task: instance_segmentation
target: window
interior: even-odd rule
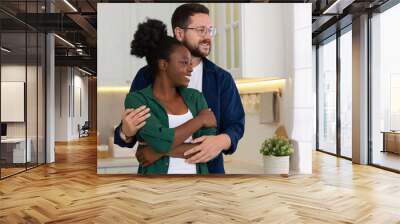
[[[400,51],[400,33],[398,27],[398,23],[400,20],[400,3],[387,10],[379,14],[375,14],[371,19],[371,33],[372,37],[371,62],[372,69],[371,74],[371,97],[370,101],[371,107],[370,115],[372,124],[371,123],[372,152],[371,156],[373,164],[397,170],[400,170],[400,102],[399,98],[400,94],[400,64],[398,59],[398,55]]]
[[[345,157],[352,158],[352,38],[351,25],[349,31],[348,31],[340,36],[340,123],[340,144],[341,142],[340,150],[340,154]]]
[[[318,51],[318,98],[318,149],[324,151],[331,153],[336,153],[336,91],[336,40],[332,38],[333,40],[319,46]]]
[[[317,144],[318,150],[336,155],[342,157],[352,159],[352,26],[349,25],[338,32],[321,43],[318,48],[318,55],[317,59],[318,67],[317,75],[318,81],[318,117]]]
[[[241,4],[235,3],[221,3],[217,4],[211,3],[206,6],[210,9],[210,16],[215,25],[217,29],[217,33],[213,40],[213,46],[212,50],[210,54],[210,59],[222,67],[228,70],[235,77],[239,77],[241,63],[240,46],[240,10]]]

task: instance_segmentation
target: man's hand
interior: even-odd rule
[[[150,118],[150,109],[145,106],[142,106],[136,109],[126,109],[122,115],[122,123],[121,130],[124,135],[128,138],[134,136],[138,131],[138,130],[144,126],[146,122],[145,121],[149,116]]]
[[[161,158],[163,155],[158,153],[153,150],[152,150],[150,146],[146,146],[146,147],[141,148],[136,151],[136,157],[141,165],[144,167],[146,167],[152,164]]]
[[[193,163],[191,164],[200,163],[204,163],[209,161],[217,156],[222,150],[230,148],[231,142],[230,137],[226,134],[219,134],[221,135],[213,136],[203,136],[193,140],[192,143],[200,143],[201,141],[201,144],[185,152],[184,155],[185,156],[192,154],[196,154],[187,159],[188,164],[189,163]]]

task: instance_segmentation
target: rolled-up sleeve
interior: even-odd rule
[[[150,110],[150,117],[146,119],[146,124],[139,130],[136,136],[138,140],[142,140],[152,147],[156,152],[161,153],[166,153],[170,151],[174,138],[175,133],[174,129],[163,126],[159,119],[154,115],[154,111]],[[125,109],[133,108],[136,109],[141,106],[146,104],[144,97],[139,94],[135,93],[129,93],[125,100]]]
[[[196,92],[195,97],[196,107],[198,112],[202,111],[203,109],[207,109],[209,108],[207,103],[204,97],[204,95],[200,92]],[[207,135],[216,135],[217,133],[217,129],[215,128],[201,128],[199,134],[200,132],[200,136]]]

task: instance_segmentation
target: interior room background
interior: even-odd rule
[[[218,3],[209,3],[205,4],[210,10],[210,16],[214,25],[217,29],[217,33],[212,42],[212,51],[208,58],[231,73],[238,87],[245,111],[245,133],[239,144],[236,152],[231,156],[225,156],[226,173],[262,173],[263,160],[259,150],[263,141],[268,137],[272,137],[278,127],[283,126],[288,133],[290,139],[295,142],[295,147],[301,152],[292,171],[296,173],[311,173],[312,151],[315,147],[315,86],[312,57],[311,24],[311,4]],[[132,149],[121,148],[113,144],[113,130],[120,122],[124,99],[136,72],[145,64],[145,60],[130,55],[130,43],[139,23],[149,18],[159,19],[167,25],[169,34],[172,35],[170,20],[172,13],[179,4],[147,4],[143,3],[127,4],[98,3],[98,80],[97,112],[98,148],[98,173],[135,173],[138,165]],[[277,103],[273,106],[273,94],[281,96],[275,98]]]

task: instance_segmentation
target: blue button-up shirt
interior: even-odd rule
[[[217,121],[217,126],[218,134],[226,133],[230,137],[231,141],[231,147],[228,149],[223,151],[224,154],[231,154],[235,152],[239,141],[242,137],[244,132],[245,116],[239,93],[232,77],[229,73],[212,62],[205,58],[203,58],[203,69],[202,92],[206,100],[208,105],[214,113]],[[131,92],[143,89],[152,83],[152,78],[150,70],[147,65],[139,70],[132,83],[130,90]],[[207,165],[210,173],[215,174],[225,174],[223,156],[220,152],[218,156],[208,162]],[[114,143],[122,147],[132,147],[137,142],[125,143],[120,137],[120,126],[115,130],[114,139]]]

